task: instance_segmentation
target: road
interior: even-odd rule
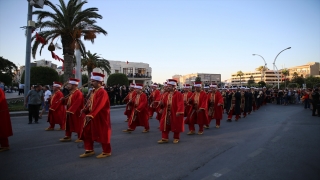
[[[20,117],[12,117],[14,136],[9,138],[11,150],[0,153],[0,162],[1,179],[7,180],[18,179],[108,179],[112,180],[119,179],[143,180],[156,179],[208,180],[215,179],[250,179],[254,180],[259,179],[320,179],[320,118],[311,116],[311,111],[303,109],[301,105],[282,106],[278,105],[267,105],[245,118],[228,123],[225,116],[220,129],[211,128],[202,135],[185,135],[188,131],[187,126],[181,137],[179,144],[173,144],[171,139],[169,144],[156,144],[161,137],[161,133],[157,130],[158,122],[154,119],[150,119],[151,132],[145,134],[142,127],[138,127],[135,132],[128,134],[122,132],[127,126],[123,113],[124,109],[111,109],[112,131],[112,156],[102,159],[98,159],[94,156],[86,158],[77,157],[84,152],[82,143],[69,142],[65,143],[59,142],[59,138],[64,136],[64,131],[43,131],[48,125],[44,117],[39,124],[28,125],[28,120],[26,116]],[[95,143],[95,150],[97,155],[101,153],[101,147]],[[73,136],[73,141],[78,137]],[[170,139],[174,135],[170,134]]]

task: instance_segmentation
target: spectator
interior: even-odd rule
[[[305,109],[309,108],[310,110],[309,97],[309,90],[305,90],[304,95],[304,100],[305,106],[304,107]]]
[[[28,92],[28,94],[25,99],[25,106],[28,105],[29,117],[28,115],[29,121],[28,125],[29,124],[32,124],[32,117],[36,118],[35,119],[35,123],[38,123],[39,113],[40,106],[42,101],[43,101],[43,93],[42,93],[39,85],[35,85],[33,89]],[[30,96],[30,100],[29,98]]]
[[[49,106],[50,102],[49,104],[48,100],[51,96],[52,94],[50,90],[49,91],[49,86],[45,86],[44,89],[44,105],[40,114],[39,115],[39,119],[41,119],[44,112],[48,112],[49,110]]]
[[[4,83],[0,81],[0,87],[5,93],[5,88]]]

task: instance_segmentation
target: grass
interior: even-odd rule
[[[26,111],[27,109],[24,105],[24,101],[22,100],[18,100],[16,101],[11,101],[8,103],[8,107],[10,112],[15,111]]]

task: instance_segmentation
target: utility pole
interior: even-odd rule
[[[76,63],[75,74],[75,78],[79,79],[80,81],[78,85],[78,87],[81,87],[82,85],[82,80],[81,65],[81,56],[80,45],[76,43],[75,53]],[[81,0],[78,0],[77,3],[80,4],[81,2]]]
[[[33,6],[31,6],[29,0],[28,3],[28,9],[26,33],[26,48],[25,65],[25,78],[24,85],[25,83],[24,90],[24,97],[26,98],[27,95],[29,90],[30,90],[30,68],[31,50],[31,37],[32,29],[34,25],[34,23],[32,20],[32,12]]]

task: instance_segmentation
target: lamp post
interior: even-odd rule
[[[81,87],[82,85],[82,80],[81,65],[81,56],[80,47],[78,46],[81,46],[77,43],[76,42],[75,55],[76,63],[75,74],[75,78],[79,79],[81,81],[78,83],[78,87]],[[77,3],[78,4],[82,3],[81,2],[81,0],[78,0]]]
[[[276,55],[275,59],[273,63],[273,69],[275,74],[275,70],[277,70],[277,74],[278,84],[278,90],[279,88],[279,72],[275,64],[276,60],[280,53],[281,53],[286,50],[291,49],[291,47],[289,47],[279,52],[277,56]]]
[[[265,60],[261,55],[257,54],[253,54],[253,56],[257,56],[256,55],[261,57],[263,60],[265,64],[264,65],[263,74],[262,74],[264,82],[265,80],[265,72],[267,64]]]

